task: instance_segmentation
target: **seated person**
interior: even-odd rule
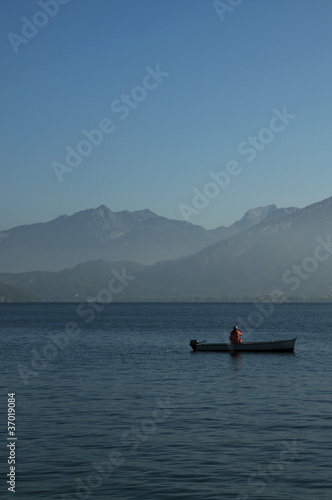
[[[231,331],[229,339],[230,339],[232,345],[233,344],[238,344],[242,343],[241,335],[242,337],[242,331],[236,326],[234,326],[232,331]]]

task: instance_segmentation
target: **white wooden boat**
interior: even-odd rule
[[[221,343],[208,343],[204,341],[194,340],[190,340],[190,345],[194,351],[213,351],[230,352],[231,354],[239,352],[293,352],[295,344],[296,338],[288,340],[271,341],[255,342],[244,342],[239,344]]]

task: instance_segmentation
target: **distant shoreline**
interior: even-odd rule
[[[253,298],[246,300],[241,299],[237,300],[184,300],[183,301],[177,300],[158,300],[124,301],[113,301],[106,304],[101,302],[96,302],[103,305],[103,306],[122,305],[144,304],[148,305],[169,304],[247,304],[258,303],[262,304],[270,302],[267,300],[258,300]],[[33,301],[28,302],[24,301],[0,301],[0,305],[14,305],[18,304],[25,305],[57,305],[64,304],[62,305],[71,304],[76,305],[83,302],[89,304],[95,302],[81,300],[83,301]],[[302,299],[286,300],[275,305],[277,306],[282,305],[307,304],[332,304],[332,298],[326,299],[318,298],[308,300]]]

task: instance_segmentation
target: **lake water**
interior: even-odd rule
[[[78,304],[2,304],[0,308],[1,378],[1,498],[9,497],[5,476],[9,471],[8,457],[10,452],[7,425],[7,393],[14,392],[16,401],[15,482],[16,499],[64,499],[169,500],[174,499],[203,500],[273,500],[332,500],[332,425],[331,402],[332,372],[332,305],[282,304],[259,315],[254,304],[112,304],[94,309],[91,304],[77,309]],[[294,354],[242,354],[191,352],[190,339],[226,342],[234,323],[244,330],[244,340],[297,338]],[[258,326],[250,331],[246,323],[255,321]]]

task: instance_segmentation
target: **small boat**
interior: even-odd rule
[[[292,339],[275,341],[248,342],[244,342],[239,344],[221,343],[208,343],[204,341],[194,340],[190,340],[190,345],[194,351],[211,351],[230,352],[231,354],[239,352],[293,352],[295,344],[296,338]]]

